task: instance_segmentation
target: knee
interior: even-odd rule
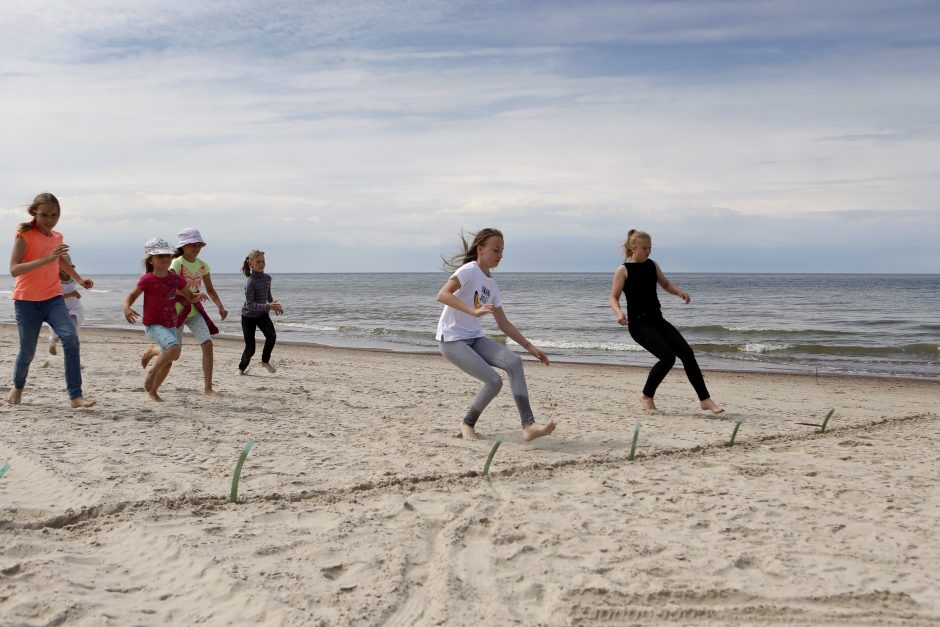
[[[492,390],[494,394],[499,392],[503,385],[503,381],[499,374],[494,371],[491,371],[484,380],[486,387]]]
[[[178,360],[181,355],[181,347],[178,345],[173,345],[166,350],[167,355],[170,360],[174,361]]]
[[[661,357],[660,359],[660,363],[663,367],[671,369],[674,365],[676,360],[676,354],[669,354]]]
[[[59,336],[61,342],[64,350],[69,351],[76,350],[79,348],[80,344],[78,336],[73,332],[65,332],[64,334]]]

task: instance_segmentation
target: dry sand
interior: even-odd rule
[[[705,374],[714,398],[729,409],[723,418],[701,414],[681,369],[669,374],[657,397],[658,413],[642,414],[636,402],[646,371],[633,368],[525,363],[537,419],[555,418],[560,426],[553,436],[525,445],[508,386],[480,419],[480,443],[452,437],[477,384],[437,356],[278,345],[273,376],[256,365],[243,378],[235,374],[241,341],[216,340],[216,380],[221,399],[203,397],[199,350],[187,334],[183,356],[161,390],[165,404],[152,403],[143,391],[139,355],[145,345],[144,333],[83,330],[82,334],[85,391],[99,406],[86,410],[67,409],[61,358],[47,355],[41,340],[21,407],[3,406],[0,461],[12,464],[0,483],[0,623],[18,625],[238,624],[363,625],[793,624],[908,625],[940,624],[940,532],[938,382],[709,372]],[[257,441],[244,466],[237,505],[227,501],[235,461],[249,436]],[[0,326],[1,371],[9,380],[17,345],[15,327]],[[487,479],[480,472],[496,436],[506,436]],[[837,407],[826,434],[799,422],[819,423],[830,407]],[[636,420],[643,422],[635,462],[627,459]],[[746,417],[733,449],[726,446],[739,414]]]

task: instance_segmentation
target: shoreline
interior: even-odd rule
[[[811,379],[836,378],[895,381],[924,382],[940,383],[940,377],[922,377],[868,373],[815,372],[808,368],[804,370],[769,367],[762,369],[710,368],[702,366],[703,373],[710,373],[734,375],[739,374],[772,375],[813,378]],[[277,345],[282,346],[308,347],[325,350],[404,355],[427,356],[441,356],[437,350],[400,350],[378,347],[352,346],[337,346],[302,340],[285,340],[278,336]],[[622,364],[576,360],[569,360],[549,354],[552,364],[562,364],[569,366],[591,368],[621,368],[648,372],[653,362],[648,365]],[[143,334],[143,328],[139,324],[127,329],[112,327],[82,327],[82,334],[86,331],[113,334],[127,334],[131,336],[136,333]],[[213,337],[214,342],[232,343],[243,346],[243,338],[228,334],[219,334]],[[517,352],[527,362],[535,362],[534,358],[521,351]],[[17,328],[13,323],[0,322],[0,328]],[[677,361],[673,371],[683,371],[682,364]],[[264,343],[259,335],[258,346]],[[188,331],[183,338],[191,338]]]

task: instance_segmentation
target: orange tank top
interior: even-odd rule
[[[59,265],[58,261],[53,261],[16,277],[15,286],[12,295],[12,300],[43,301],[62,294],[61,283],[59,277]],[[53,250],[63,242],[63,236],[58,232],[53,230],[51,236],[46,236],[35,227],[19,234],[15,236],[21,238],[26,242],[26,249],[21,262],[27,262],[46,257],[52,254]]]

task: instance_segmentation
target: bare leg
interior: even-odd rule
[[[705,410],[710,411],[715,414],[719,414],[724,413],[725,409],[719,406],[710,398],[700,401],[700,405],[701,409]]]
[[[145,377],[144,387],[151,399],[158,402],[163,400],[158,396],[157,391],[169,372],[173,362],[180,356],[181,350],[178,345],[174,345],[159,354],[155,361],[153,366]]]
[[[156,345],[150,345],[146,351],[143,354],[141,358],[141,364],[143,368],[146,368],[150,361],[155,357],[160,356],[160,351]]]
[[[478,440],[474,427],[462,422],[460,426],[460,437],[465,440],[474,441]]]
[[[208,396],[213,396],[217,397],[222,395],[213,390],[212,384],[213,370],[214,365],[213,344],[211,340],[205,342],[201,345],[202,351],[202,364],[204,376],[204,394]]]
[[[92,401],[81,396],[71,399],[70,406],[73,408],[91,407],[96,405],[96,401]]]
[[[654,402],[654,399],[645,395],[641,395],[641,403],[645,410],[655,410],[657,409]]]
[[[539,425],[535,423],[532,423],[523,428],[523,437],[524,441],[531,441],[537,438],[551,434],[555,429],[557,425],[554,421],[550,421],[545,425]]]
[[[22,400],[22,394],[23,390],[13,387],[10,391],[8,398],[8,403],[11,405],[17,405],[21,404]]]

